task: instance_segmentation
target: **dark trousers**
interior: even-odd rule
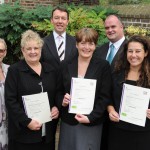
[[[43,139],[42,142],[34,143],[24,143],[18,142],[14,140],[9,140],[8,145],[8,150],[55,150],[55,145],[54,141],[49,143],[47,143],[46,144],[45,139]]]

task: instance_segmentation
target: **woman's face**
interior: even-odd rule
[[[79,56],[83,58],[87,58],[87,59],[92,57],[93,53],[96,48],[96,46],[94,42],[87,42],[83,39],[82,41],[76,44],[77,50],[78,48]]]
[[[0,43],[0,64],[2,62],[4,57],[5,57],[7,52],[6,49],[5,45],[2,43]]]
[[[135,67],[140,69],[141,66],[144,59],[147,55],[147,52],[144,51],[144,48],[142,44],[138,42],[130,42],[128,46],[127,55],[127,59],[130,64],[130,67],[134,67],[135,69]]]
[[[26,61],[27,62],[31,64],[33,64],[34,62],[34,64],[39,62],[41,55],[41,48],[37,42],[37,41],[32,40],[28,42],[27,42],[25,46],[22,48],[22,52],[24,57]]]

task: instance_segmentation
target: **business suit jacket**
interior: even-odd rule
[[[103,59],[107,59],[106,58],[109,48],[109,43],[110,42],[106,43],[96,49],[95,54],[96,55],[98,55],[96,56]],[[118,58],[121,53],[122,53],[123,49],[124,46],[127,41],[126,38],[121,45],[119,49],[113,59],[112,64],[111,62],[111,67],[113,70],[116,61],[117,61]]]
[[[43,139],[41,138],[42,132],[42,128],[38,131],[34,131],[30,130],[27,126],[30,122],[32,118],[28,118],[25,112],[23,103],[22,98],[23,95],[27,95],[41,93],[42,91],[41,87],[38,83],[42,82],[43,88],[43,92],[47,92],[48,93],[49,101],[51,107],[56,106],[55,103],[56,87],[57,77],[57,73],[53,67],[50,64],[42,63],[42,69],[41,74],[40,76],[33,71],[27,64],[24,59],[21,61],[9,67],[6,79],[5,86],[5,95],[6,105],[8,112],[8,130],[9,138],[22,143],[34,143],[39,142]],[[57,122],[55,119],[50,122],[46,123],[46,141],[49,142],[53,141],[55,138],[55,133]]]
[[[111,82],[111,74],[110,67],[108,62],[104,60],[95,58],[93,57],[91,60],[87,70],[84,78],[89,79],[96,79],[97,81],[95,97],[94,107],[92,112],[88,115],[87,115],[90,121],[90,124],[87,125],[95,125],[103,122],[103,114],[106,109],[106,108],[109,103],[110,98]],[[75,125],[78,124],[78,121],[74,118],[75,114],[72,114],[68,113],[68,107],[63,107],[62,104],[63,97],[65,94],[66,93],[70,93],[71,83],[71,78],[74,77],[78,77],[78,57],[77,57],[72,60],[73,61],[66,63],[67,62],[63,62],[61,65],[61,72],[60,76],[62,83],[62,87],[60,92],[58,95],[58,107],[60,108],[61,112],[61,119],[65,122],[71,125]]]
[[[55,68],[58,68],[60,64],[60,60],[58,54],[56,46],[54,39],[53,33],[53,31],[50,35],[44,38],[44,44],[42,49],[42,53],[41,60],[48,63],[52,64]],[[65,56],[64,60],[72,60],[74,56],[78,55],[77,54],[76,43],[75,38],[71,36],[68,34],[66,34],[66,41]]]
[[[125,72],[126,71],[122,70],[117,73],[113,73],[112,76],[112,83],[113,87],[112,94],[113,92],[112,104],[117,112],[119,113],[121,98],[123,86],[123,83],[131,84],[136,86],[136,82],[130,81],[125,81]],[[114,122],[111,121],[111,125],[115,126],[115,127],[130,131],[150,131],[150,119],[146,119],[146,123],[145,127],[142,127],[128,123],[125,122],[120,120],[118,123]]]

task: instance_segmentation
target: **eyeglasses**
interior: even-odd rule
[[[0,49],[0,53],[3,53],[7,50],[4,49]]]

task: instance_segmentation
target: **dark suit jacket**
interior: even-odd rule
[[[87,71],[85,75],[85,78],[90,79],[96,79],[97,81],[95,97],[94,107],[92,112],[88,115],[87,115],[90,121],[90,124],[88,125],[93,125],[101,123],[103,120],[103,114],[106,109],[106,108],[109,103],[110,98],[111,82],[111,74],[110,67],[108,62],[104,60],[95,58],[92,58],[88,67]],[[58,106],[61,110],[61,119],[65,122],[71,125],[75,125],[78,124],[77,120],[75,120],[74,116],[76,115],[68,113],[68,107],[63,107],[62,104],[63,97],[65,94],[66,93],[70,93],[71,83],[71,78],[73,77],[77,77],[78,75],[78,57],[74,58],[71,62],[68,63],[64,62],[61,64],[61,72],[60,76],[62,83],[62,89],[58,95]]]
[[[53,67],[50,64],[42,63],[42,71],[40,76],[33,71],[27,64],[24,60],[21,61],[11,66],[8,71],[5,84],[5,95],[6,105],[8,112],[8,124],[9,138],[23,143],[32,143],[39,142],[42,140],[41,136],[42,132],[41,128],[39,131],[33,131],[27,128],[27,125],[30,123],[31,119],[27,117],[27,116],[24,109],[22,98],[23,95],[28,95],[32,94],[41,93],[41,87],[39,84],[41,81],[43,86],[43,91],[48,93],[49,100],[50,104],[51,107],[56,106],[55,103],[57,75],[57,73]],[[46,140],[47,142],[52,141],[54,140],[57,121],[54,119],[53,121],[46,123]]]
[[[60,64],[60,60],[58,54],[56,46],[54,39],[53,33],[53,31],[50,35],[44,38],[44,44],[42,49],[42,53],[41,60],[48,63],[52,64],[55,68],[58,68]],[[75,38],[67,34],[66,35],[66,43],[65,56],[64,60],[72,60],[74,56],[78,55],[77,54],[76,43]]]
[[[113,94],[112,104],[117,112],[119,113],[121,98],[122,93],[123,83],[131,84],[136,86],[136,82],[130,81],[125,81],[125,71],[123,70],[118,73],[114,73],[112,74],[113,88],[112,92]],[[149,130],[150,132],[150,119],[146,119],[146,123],[145,127],[142,127],[128,123],[127,123],[123,121],[119,121],[119,123],[113,122],[111,122],[111,126],[112,125],[118,128],[124,129],[130,131],[145,131]]]
[[[104,44],[96,49],[95,54],[97,57],[104,59],[106,59],[107,54],[109,49],[109,42],[105,44]],[[112,70],[114,66],[116,61],[117,60],[119,55],[120,55],[123,50],[123,48],[126,42],[127,42],[126,38],[123,43],[121,45],[118,51],[114,57],[114,58],[111,64],[111,66]]]

